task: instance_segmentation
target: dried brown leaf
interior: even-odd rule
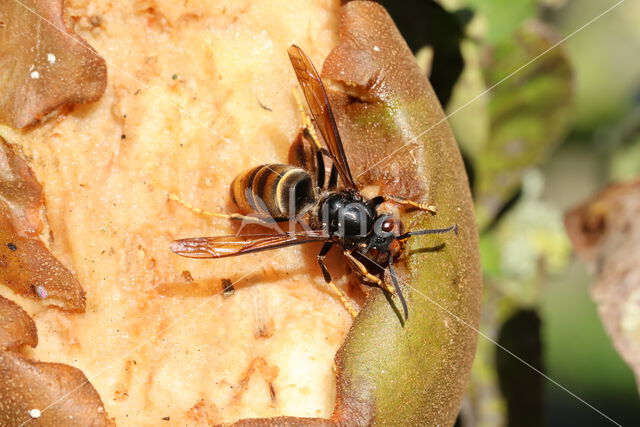
[[[35,347],[38,342],[37,330],[33,319],[18,305],[12,301],[0,296],[0,350],[11,350],[16,349],[24,345]]]
[[[89,45],[66,26],[63,17],[63,0],[11,0],[0,2],[0,121],[18,128],[23,128],[34,124],[55,109],[63,105],[92,102],[97,100],[105,90],[107,71],[105,62]]]
[[[39,426],[101,426],[114,425],[108,417],[98,394],[81,371],[67,365],[55,363],[34,362],[10,352],[0,351],[0,422],[1,426],[19,426],[31,419],[30,412],[35,409],[41,412],[38,422]]]
[[[640,223],[637,216],[640,211],[640,178],[632,181],[615,184],[607,188],[585,203],[569,212],[565,219],[568,232],[577,254],[595,270],[596,283],[591,290],[591,295],[598,307],[599,315],[618,352],[634,371],[637,383],[640,384],[640,308]]]

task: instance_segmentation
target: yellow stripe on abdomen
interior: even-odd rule
[[[314,199],[312,179],[308,172],[303,169],[294,166],[281,164],[268,164],[255,167],[243,173],[234,179],[231,186],[231,193],[232,199],[242,214],[257,214],[261,216],[268,216],[276,220],[285,220],[294,217],[305,205]]]

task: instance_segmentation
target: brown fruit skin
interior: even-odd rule
[[[410,229],[437,228],[458,224],[459,233],[413,238],[405,249],[405,262],[399,268],[403,289],[409,304],[409,318],[404,327],[380,290],[371,291],[336,358],[337,376],[337,399],[332,421],[334,425],[453,425],[466,388],[475,349],[479,320],[482,283],[478,249],[478,238],[468,182],[458,148],[433,90],[386,11],[378,3],[355,1],[342,6],[340,43],[326,59],[322,75],[329,88],[329,95],[354,175],[361,185],[379,185],[380,193],[399,195],[438,206],[438,215],[416,214],[403,216],[404,225]],[[316,425],[324,421],[283,417],[270,420],[243,420],[237,425]],[[395,152],[410,141],[408,146]]]
[[[91,46],[67,27],[64,17],[63,0],[29,0],[27,1],[5,1],[0,3],[0,22],[3,22],[3,28],[0,32],[0,122],[21,129],[32,126],[46,118],[47,114],[64,105],[93,102],[99,99],[105,91],[107,80],[107,70],[106,63]]]
[[[31,317],[17,304],[12,301],[0,296],[0,350],[11,350],[18,349],[22,346],[27,345],[33,347],[37,346],[38,338],[35,323]]]
[[[63,364],[32,361],[12,352],[0,350],[0,378],[4,379],[0,385],[0,426],[21,426],[30,422],[29,410],[41,409],[41,416],[34,425],[45,426],[115,426],[105,411],[99,395],[79,369]]]
[[[39,238],[43,230],[43,221],[44,200],[42,188],[28,164],[15,148],[0,136],[0,282],[22,296],[38,299],[35,289],[36,284],[44,287],[49,295],[45,303],[58,306],[65,310],[83,312],[85,308],[86,299],[84,290],[74,275],[59,261],[51,253]]]

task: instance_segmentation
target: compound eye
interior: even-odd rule
[[[395,227],[395,220],[390,216],[384,215],[379,217],[376,221],[374,225],[374,230],[375,234],[381,237],[385,238],[391,236]]]
[[[390,232],[394,229],[395,225],[395,222],[393,218],[388,218],[384,220],[382,224],[381,229],[384,232]]]

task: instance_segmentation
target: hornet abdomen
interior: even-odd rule
[[[287,220],[294,217],[304,208],[315,201],[313,181],[309,173],[303,169],[294,166],[281,164],[268,164],[255,167],[237,176],[231,184],[231,197],[241,213],[246,214],[254,213],[263,216],[268,216],[276,220]]]

